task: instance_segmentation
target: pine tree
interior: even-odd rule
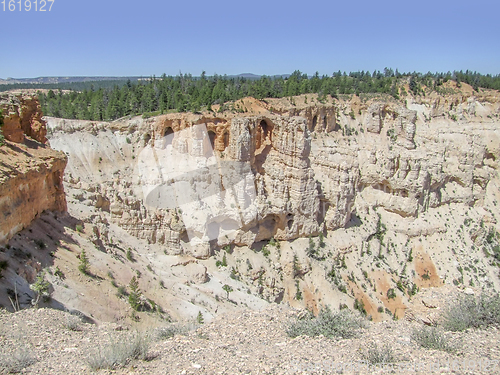
[[[49,289],[50,285],[50,283],[46,280],[45,279],[45,273],[42,271],[43,272],[39,273],[34,283],[30,285],[30,289],[37,293],[36,297],[32,302],[33,306],[37,307],[40,299],[42,296],[45,297],[49,297],[50,295]]]
[[[314,240],[313,242],[312,236],[309,236],[309,246],[307,251],[307,255],[310,257],[314,257],[316,252],[315,247]]]
[[[202,314],[200,310],[197,316],[196,320],[198,324],[204,324],[204,319]]]
[[[225,284],[222,288],[225,292],[226,290],[227,295],[227,299],[229,299],[229,293],[233,291],[233,288],[227,284]]]
[[[80,256],[80,262],[78,268],[80,272],[86,275],[88,275],[90,271],[89,270],[89,264],[90,266],[89,260],[84,249],[81,253]]]
[[[139,288],[139,284],[135,276],[134,275],[129,284],[130,292],[128,300],[129,300],[129,303],[134,310],[138,311],[142,306],[140,299],[141,299],[142,294]]]
[[[324,248],[326,245],[324,241],[324,237],[323,233],[320,233],[319,236],[319,246],[320,248]]]

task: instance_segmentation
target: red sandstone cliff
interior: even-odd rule
[[[13,235],[27,226],[40,214],[45,210],[66,211],[66,202],[62,179],[63,173],[67,163],[67,159],[64,153],[51,149],[46,143],[46,125],[42,118],[42,113],[38,100],[27,96],[13,94],[0,96],[0,107],[3,111],[4,117],[4,125],[2,129],[7,143],[0,147],[0,244],[4,243],[10,239]]]

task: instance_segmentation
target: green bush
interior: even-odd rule
[[[446,330],[453,331],[463,331],[469,328],[484,328],[490,326],[500,326],[500,295],[491,295],[483,294],[477,298],[471,295],[462,295],[455,301],[448,306],[443,315],[443,326]]]
[[[293,322],[287,327],[286,332],[288,336],[293,337],[304,335],[313,337],[321,335],[330,338],[348,338],[355,337],[358,333],[360,329],[364,328],[364,320],[358,315],[356,315],[347,309],[344,309],[337,312],[332,312],[330,308],[326,307],[321,310],[317,317],[312,316],[308,316],[304,319]]]
[[[30,285],[30,289],[36,293],[36,297],[32,302],[34,306],[38,306],[39,301],[43,296],[44,300],[44,301],[50,298],[50,288],[51,284],[45,279],[45,272],[43,271],[38,274],[34,283]]]
[[[395,299],[397,295],[396,294],[395,290],[393,288],[389,288],[391,289],[388,289],[387,294],[387,298],[390,299]]]
[[[80,255],[80,260],[78,268],[81,273],[88,275],[90,271],[89,270],[90,263],[85,251],[83,249]]]
[[[427,349],[431,349],[444,351],[452,353],[456,350],[454,347],[449,344],[448,340],[444,334],[439,328],[433,327],[424,326],[418,329],[414,329],[411,335],[411,339],[415,342],[420,346]]]
[[[303,299],[302,292],[300,288],[299,280],[296,280],[295,282],[296,290],[295,299],[297,300],[301,300]]]
[[[227,284],[226,284],[224,285],[223,285],[222,289],[226,292],[227,296],[227,299],[229,299],[229,295],[233,290],[233,288]]]
[[[366,310],[364,306],[364,302],[360,299],[361,300],[355,299],[354,306],[353,306],[355,310],[358,310],[362,315],[366,315],[367,314]]]
[[[200,310],[197,316],[196,321],[199,324],[204,324],[204,319],[202,314]]]
[[[126,250],[126,257],[129,261],[134,262],[135,262],[135,259],[131,248],[128,248],[127,252]]]

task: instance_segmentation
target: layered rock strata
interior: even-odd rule
[[[403,218],[415,218],[430,208],[456,203],[468,206],[482,205],[488,184],[497,174],[500,140],[497,126],[500,106],[498,95],[491,92],[477,93],[461,91],[454,95],[442,96],[435,93],[426,97],[410,98],[404,103],[386,97],[333,99],[321,102],[313,97],[298,97],[292,104],[286,99],[259,101],[244,98],[240,107],[248,108],[248,113],[171,114],[148,119],[136,117],[110,123],[49,119],[51,144],[70,155],[67,182],[84,191],[81,200],[111,212],[112,219],[135,236],[166,245],[167,252],[174,254],[186,253],[201,258],[209,257],[214,248],[229,244],[248,245],[271,238],[289,240],[346,227],[353,217],[372,208],[382,208]],[[156,186],[182,181],[186,187],[203,186],[205,197],[213,195],[218,202],[219,211],[207,210],[211,203],[200,199],[185,210],[171,197],[165,200],[168,204],[148,204],[144,175],[137,171],[144,162],[156,171]],[[166,158],[158,165],[158,153],[173,150],[188,159],[204,160],[198,173],[160,179],[171,166]],[[228,187],[223,172],[226,165],[244,165],[246,169]],[[237,224],[235,228],[224,227],[227,217]],[[192,238],[207,239],[201,247]],[[199,131],[185,131],[201,125],[204,130]]]
[[[0,98],[0,106],[3,110],[4,120],[3,132],[7,141],[5,145],[0,147],[0,244],[4,244],[16,233],[26,227],[40,214],[45,210],[60,211],[66,211],[66,201],[63,184],[63,176],[67,158],[64,153],[51,149],[46,143],[46,129],[38,101],[29,97],[9,95],[5,95]]]

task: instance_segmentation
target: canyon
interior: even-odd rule
[[[52,271],[46,275],[53,288],[52,305],[77,310],[97,321],[123,321],[166,319],[194,319],[199,312],[208,321],[225,312],[248,308],[258,310],[274,302],[317,311],[323,306],[356,308],[376,321],[404,317],[419,290],[452,286],[473,292],[480,287],[500,291],[497,249],[499,182],[498,176],[500,95],[495,91],[474,92],[470,86],[447,82],[445,92],[396,100],[382,95],[343,96],[322,98],[312,94],[290,98],[257,100],[250,97],[231,103],[229,110],[199,113],[174,113],[152,117],[127,117],[111,122],[41,118],[39,111],[13,109],[36,107],[35,102],[20,98],[5,117],[4,133],[9,142],[23,142],[2,147],[2,166],[17,165],[20,177],[5,170],[2,183],[2,232],[4,255],[22,254],[32,265],[9,260],[9,268],[0,283],[12,291],[14,282],[25,295],[20,303],[28,306],[33,296],[28,287],[42,268]],[[136,275],[149,312],[134,312],[116,287],[127,285]],[[82,248],[89,254],[92,277],[81,274],[77,269]],[[1,305],[9,307],[8,295],[2,291]],[[37,151],[44,165],[36,164]],[[56,269],[65,275],[64,279],[54,273]],[[226,296],[224,285],[233,289]],[[47,136],[51,149],[43,145]]]

